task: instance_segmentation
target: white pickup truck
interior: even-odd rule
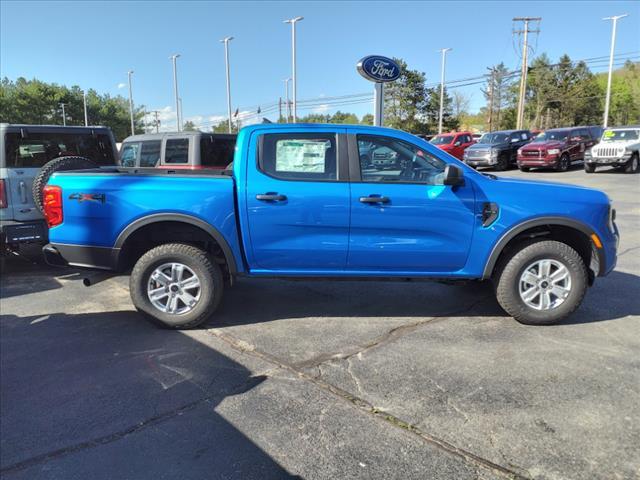
[[[586,173],[594,173],[598,166],[615,166],[621,168],[627,173],[636,173],[640,170],[639,163],[640,141],[640,126],[630,126],[610,128],[605,130],[599,143],[585,152],[584,165]]]

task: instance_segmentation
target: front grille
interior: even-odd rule
[[[544,152],[537,150],[525,150],[522,152],[523,156],[531,157],[535,157],[539,158],[543,156],[544,156]]]
[[[616,157],[618,156],[617,149],[618,148],[612,147],[598,147],[593,153],[593,155],[599,157]]]
[[[488,151],[476,150],[469,150],[467,151],[469,159],[470,158],[478,158],[485,157],[489,153]]]

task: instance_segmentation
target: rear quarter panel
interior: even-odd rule
[[[149,215],[165,213],[179,213],[197,218],[216,228],[226,239],[235,257],[238,266],[242,265],[238,239],[234,201],[234,183],[232,178],[187,175],[183,176],[176,175],[164,176],[149,175],[58,173],[51,177],[49,184],[62,187],[63,207],[63,223],[48,230],[51,243],[73,244],[92,246],[113,247],[119,234],[131,223]],[[70,199],[70,194],[104,194],[104,203],[97,201],[81,201]]]

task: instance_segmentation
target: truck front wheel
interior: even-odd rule
[[[588,282],[587,268],[583,260],[575,250],[566,244],[552,240],[527,243],[499,263],[494,280],[497,300],[503,309],[521,323],[535,325],[547,325],[556,323],[572,313],[580,304],[585,294]]]
[[[134,266],[130,279],[130,294],[135,307],[148,317],[159,322],[165,327],[178,329],[193,328],[205,322],[213,313],[221,301],[224,285],[223,276],[220,268],[207,252],[190,245],[178,243],[159,245],[145,253]]]

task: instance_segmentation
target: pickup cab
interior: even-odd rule
[[[134,135],[125,138],[120,148],[120,165],[124,167],[143,167],[203,169],[223,169],[233,160],[236,138],[236,134],[218,134],[195,131],[193,132],[169,132]]]
[[[438,134],[430,140],[430,143],[460,160],[463,160],[464,151],[472,145],[476,143],[476,141],[473,137],[471,132],[453,132],[449,133]]]
[[[595,277],[608,274],[616,264],[618,234],[609,198],[600,191],[565,185],[509,179],[480,173],[416,136],[400,131],[377,127],[333,125],[265,124],[245,127],[239,132],[233,164],[224,171],[121,168],[55,173],[45,188],[45,206],[50,242],[43,250],[48,263],[130,272],[130,298],[139,311],[171,328],[195,327],[213,317],[225,290],[238,277],[296,277],[404,279],[421,278],[450,281],[493,280],[499,304],[520,323],[547,324],[559,321],[577,308]],[[393,151],[398,160],[393,168],[379,167],[363,159],[362,153],[384,148]]]

